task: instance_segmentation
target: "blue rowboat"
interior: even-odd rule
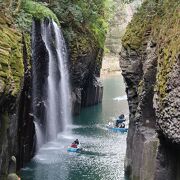
[[[83,149],[81,148],[77,147],[79,148],[68,147],[67,150],[69,152],[79,152]]]
[[[128,128],[123,128],[113,127],[107,126],[108,129],[114,132],[120,132],[124,133],[128,131]]]

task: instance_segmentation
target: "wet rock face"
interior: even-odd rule
[[[180,172],[179,174],[180,166],[180,157],[179,153],[180,149],[179,145],[175,144],[173,144],[165,139],[165,138],[161,136],[160,139],[161,144],[159,146],[157,155],[156,160],[156,171],[154,176],[154,180],[165,180],[163,179],[172,180],[172,179],[179,180],[180,178]]]
[[[179,24],[177,11],[177,1],[174,0],[165,2],[152,0],[144,2],[142,6],[134,16],[131,22],[128,26],[127,30],[123,38],[123,48],[120,54],[120,65],[122,69],[122,73],[126,82],[127,88],[127,93],[130,111],[130,121],[127,142],[127,147],[125,168],[128,176],[133,180],[164,180],[162,179],[170,180],[174,179],[176,180],[180,179],[180,160],[179,156],[180,146],[180,126],[179,121],[180,113],[180,91],[179,87],[180,67],[180,59],[179,55],[180,49],[179,43],[180,39],[175,33]],[[157,14],[153,14],[156,10]],[[172,25],[170,29],[170,24]]]
[[[48,53],[42,38],[42,30],[41,25],[42,25],[40,21],[35,21],[33,22],[32,33],[32,75],[33,81],[32,85],[33,91],[32,93],[33,97],[32,105],[33,109],[33,119],[36,120],[41,120],[40,124],[44,125],[45,124],[45,120],[46,110],[45,105],[47,98],[47,91],[46,86],[47,88],[48,67]],[[49,21],[48,20],[44,21],[47,27],[49,23]]]
[[[22,88],[19,99],[18,104],[17,118],[18,122],[17,137],[17,151],[16,155],[17,159],[17,169],[19,169],[22,167],[33,157],[35,148],[35,129],[33,121],[32,110],[32,78],[30,69],[26,69],[25,67],[26,70],[24,76],[24,78],[22,84]],[[26,61],[27,60],[27,56],[24,56],[24,60]]]
[[[18,126],[16,113],[17,109],[17,101],[18,101],[21,78],[23,77],[23,62],[22,58],[23,56],[21,50],[22,43],[21,42],[22,38],[20,32],[12,27],[12,23],[11,19],[5,16],[5,14],[1,8],[0,13],[1,18],[0,19],[0,59],[0,179],[5,179],[7,175],[9,168],[10,163],[10,159],[12,155],[16,154],[17,126]],[[18,62],[16,63],[17,58]]]
[[[0,128],[0,179],[5,179],[8,173],[10,162],[11,155],[15,154],[16,141],[17,121],[16,115],[15,115],[13,111],[9,112],[0,112],[0,119],[1,123]]]
[[[11,16],[6,16],[7,12],[5,14],[3,11],[4,8],[1,8],[0,13],[1,28],[0,29],[1,33],[0,34],[1,38],[0,49],[0,111],[0,179],[6,179],[8,173],[13,173],[16,171],[16,167],[19,168],[23,166],[33,155],[33,146],[34,128],[31,115],[30,117],[31,109],[31,75],[29,67],[30,67],[29,47],[30,47],[30,34],[22,34],[19,30],[14,27],[13,23],[14,23]],[[17,166],[12,170],[12,163],[11,157],[14,156],[17,158]]]
[[[16,155],[18,161],[17,168],[23,167],[24,163],[28,162],[33,155],[34,129],[33,122],[31,117],[29,114],[31,111],[31,77],[28,70],[27,70],[22,81],[22,84],[21,91],[17,97],[12,97],[9,95],[7,101],[6,99],[6,104],[9,100],[9,106],[8,108],[8,104],[6,108],[2,108],[0,114],[0,122],[1,126],[0,127],[1,131],[0,132],[1,140],[0,147],[2,151],[1,150],[0,161],[0,177],[5,179],[7,174],[10,170],[11,164],[12,164],[10,159],[12,155]],[[25,42],[23,42],[23,46],[25,46]],[[26,57],[24,56],[24,58],[28,58]],[[14,172],[16,171],[15,169]]]
[[[92,79],[88,81],[86,86],[85,87],[82,92],[82,105],[83,107],[90,106],[97,104],[101,102],[102,102],[103,88],[103,87],[99,78],[95,77],[92,77]]]
[[[75,114],[79,114],[82,107],[91,106],[99,103],[102,101],[103,87],[101,82],[99,78],[101,65],[98,63],[102,61],[102,53],[103,53],[102,49],[99,49],[91,51],[89,53],[84,56],[78,56],[76,60],[76,63],[71,64],[71,73],[72,91],[73,113]]]
[[[122,71],[126,84],[126,91],[127,93],[130,112],[130,120],[128,136],[127,141],[127,145],[126,160],[125,164],[126,168],[126,174],[133,179],[154,179],[155,168],[154,164],[156,159],[157,149],[159,142],[155,132],[155,111],[153,107],[153,90],[155,81],[156,73],[156,66],[157,56],[155,52],[156,47],[151,47],[151,40],[144,46],[145,51],[141,55],[136,51],[129,48],[123,48],[120,55],[120,63]],[[151,159],[151,161],[148,160]]]

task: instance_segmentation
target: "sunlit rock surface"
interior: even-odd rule
[[[114,10],[110,19],[110,23],[108,32],[106,36],[105,48],[105,52],[102,63],[101,73],[103,74],[113,72],[120,71],[119,64],[119,53],[121,50],[122,44],[121,40],[125,32],[126,28],[128,24],[132,18],[137,9],[140,5],[142,3],[141,0],[135,0],[131,2],[127,3],[121,0],[114,0],[113,3]]]

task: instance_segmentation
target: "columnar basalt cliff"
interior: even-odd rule
[[[16,171],[16,168],[12,168],[12,163],[11,156],[16,156],[17,160],[17,168],[21,167],[30,160],[34,153],[34,126],[32,116],[30,115],[31,111],[31,75],[29,67],[30,63],[29,46],[30,48],[30,36],[24,32],[24,34],[17,28],[14,25],[13,19],[10,14],[12,14],[6,10],[2,10],[6,8],[3,5],[0,14],[1,24],[0,28],[1,34],[0,33],[1,38],[0,49],[1,53],[0,68],[0,138],[0,153],[0,179],[6,179],[7,174],[11,173]]]
[[[165,180],[176,180],[180,179],[179,170],[180,172],[180,158],[179,154],[180,148],[180,121],[179,123],[180,111],[180,84],[179,80],[180,74],[180,48],[179,44],[180,40],[179,32],[180,28],[180,24],[178,16],[179,10],[178,2],[174,0],[170,1],[149,1],[145,2],[136,14],[127,29],[126,33],[123,38],[123,48],[120,54],[120,64],[126,84],[126,88],[130,112],[130,120],[127,143],[127,149],[125,165],[126,175],[133,180]]]
[[[17,135],[18,129],[18,111],[20,107],[19,103],[24,95],[20,94],[21,89],[24,89],[23,80],[24,73],[26,73],[24,67],[27,67],[26,62],[26,58],[25,56],[26,50],[22,48],[26,46],[25,40],[23,40],[23,36],[20,31],[14,28],[13,23],[11,16],[4,15],[7,13],[1,9],[0,16],[0,20],[1,24],[0,29],[0,35],[1,39],[0,44],[0,100],[0,179],[5,179],[6,175],[10,172],[16,170],[11,168],[11,159],[10,161],[12,155],[16,155],[18,147],[17,141],[18,137]],[[28,104],[26,108],[28,109]]]
[[[21,84],[21,89],[19,93],[19,96],[17,104],[18,104],[17,108],[16,117],[18,126],[17,133],[17,140],[16,138],[17,149],[15,154],[17,158],[17,168],[23,167],[25,163],[29,162],[29,160],[33,157],[35,148],[35,129],[33,121],[32,106],[32,78],[30,65],[31,65],[30,45],[30,35],[28,34],[23,34],[22,32],[22,44],[23,42],[22,50],[24,69],[24,73],[23,78]]]
[[[76,64],[73,64],[71,73],[73,86],[73,99],[74,113],[79,115],[81,107],[84,107],[94,105],[100,103],[102,100],[103,88],[101,83],[99,79],[100,73],[100,65],[96,65],[102,61],[96,57],[102,58],[102,50],[93,50],[89,52],[87,52],[88,54],[78,56]],[[101,53],[100,54],[100,55],[97,54]]]

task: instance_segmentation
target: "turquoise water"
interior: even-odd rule
[[[126,134],[109,132],[105,127],[108,122],[116,117],[123,112],[128,117],[128,107],[125,95],[125,89],[122,77],[119,75],[112,75],[107,77],[103,77],[104,93],[102,104],[83,109],[80,116],[76,116],[75,118],[70,132],[66,134],[59,134],[57,140],[53,142],[50,142],[44,145],[33,159],[26,167],[21,170],[21,174],[22,180],[93,180],[124,180],[124,170],[123,170],[126,146]],[[79,138],[83,151],[80,153],[68,153],[67,150],[68,145],[76,138]]]

